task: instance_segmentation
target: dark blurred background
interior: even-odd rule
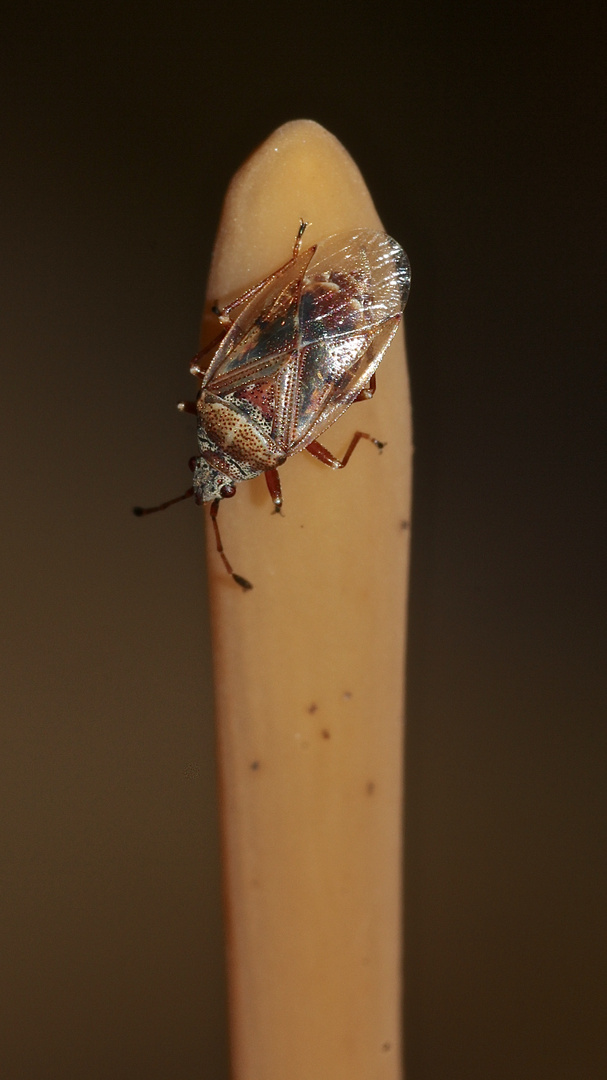
[[[600,4],[401,3],[357,8],[348,4],[205,5],[192,0],[18,4],[4,14],[0,191],[3,412],[3,655],[0,775],[0,1074],[7,1080],[228,1080],[208,631],[205,612],[201,514],[187,503],[142,525],[128,514],[132,503],[153,503],[186,488],[194,429],[173,407],[192,390],[187,364],[196,346],[206,272],[223,193],[236,166],[281,122],[303,116],[319,120],[343,141],[363,171],[387,228],[409,251],[414,273],[407,323],[416,444],[408,712],[407,869],[407,1080],[585,1080],[607,1076],[605,571],[604,322],[604,18]]]

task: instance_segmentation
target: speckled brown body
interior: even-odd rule
[[[232,496],[237,483],[277,469],[294,452],[316,446],[316,438],[356,400],[372,394],[368,388],[399,323],[408,292],[410,277],[407,257],[396,242],[383,233],[366,230],[330,238],[301,252],[302,223],[291,260],[218,314],[226,329],[206,370],[200,353],[190,370],[202,380],[197,400],[199,457],[195,461],[193,487],[196,501],[205,502]]]
[[[316,440],[353,402],[374,396],[376,370],[398,327],[409,291],[410,267],[403,249],[385,233],[367,230],[333,236],[301,252],[301,241],[307,224],[302,221],[295,240],[292,257],[281,267],[221,310],[214,309],[224,329],[214,343],[195,357],[189,370],[201,381],[196,401],[180,404],[182,410],[196,415],[199,455],[191,459],[193,483],[185,494],[153,508],[135,508],[136,515],[149,514],[193,495],[198,503],[210,502],[217,549],[228,572],[241,587],[250,589],[250,582],[234,573],[223,549],[217,522],[218,507],[223,499],[234,496],[237,484],[263,474],[277,511],[283,504],[278,468],[293,454],[304,449],[330,468],[344,468],[360,439],[368,439],[381,450],[383,444],[365,432],[356,431],[341,461]]]

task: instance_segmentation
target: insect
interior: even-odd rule
[[[214,341],[194,358],[189,370],[200,382],[196,401],[180,403],[179,409],[197,416],[198,455],[190,460],[194,483],[183,495],[155,507],[133,509],[137,515],[151,513],[193,496],[198,504],[209,502],[217,549],[228,572],[243,589],[252,588],[249,582],[234,572],[223,549],[217,519],[221,500],[235,496],[237,484],[263,473],[276,511],[283,505],[278,468],[293,454],[304,449],[331,468],[344,468],[361,438],[369,439],[380,449],[385,445],[364,432],[356,431],[341,461],[316,440],[352,403],[371,398],[375,391],[375,372],[399,325],[410,287],[410,266],[405,252],[384,232],[365,230],[335,235],[302,250],[302,242],[307,223],[302,220],[289,261],[221,309],[213,307],[222,329]]]

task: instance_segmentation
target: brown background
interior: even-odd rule
[[[258,142],[285,119],[308,115],[331,128],[360,163],[388,230],[410,251],[414,280],[407,321],[417,451],[410,621],[407,828],[407,1080],[585,1080],[606,1075],[606,808],[604,414],[600,382],[604,356],[603,28],[590,5],[401,4],[377,10],[341,5],[208,6],[189,0],[148,5],[86,2],[15,7],[3,34],[0,196],[3,448],[0,976],[0,1072],[5,1080],[181,1080],[228,1077],[202,515],[190,504],[141,523],[128,510],[185,489],[194,431],[173,405],[192,390],[187,364],[196,344],[206,269],[223,192],[233,170]]]

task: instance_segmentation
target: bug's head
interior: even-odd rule
[[[193,487],[195,499],[199,504],[217,499],[229,498],[235,495],[236,488],[232,480],[202,457],[194,457],[191,462],[193,474]]]

